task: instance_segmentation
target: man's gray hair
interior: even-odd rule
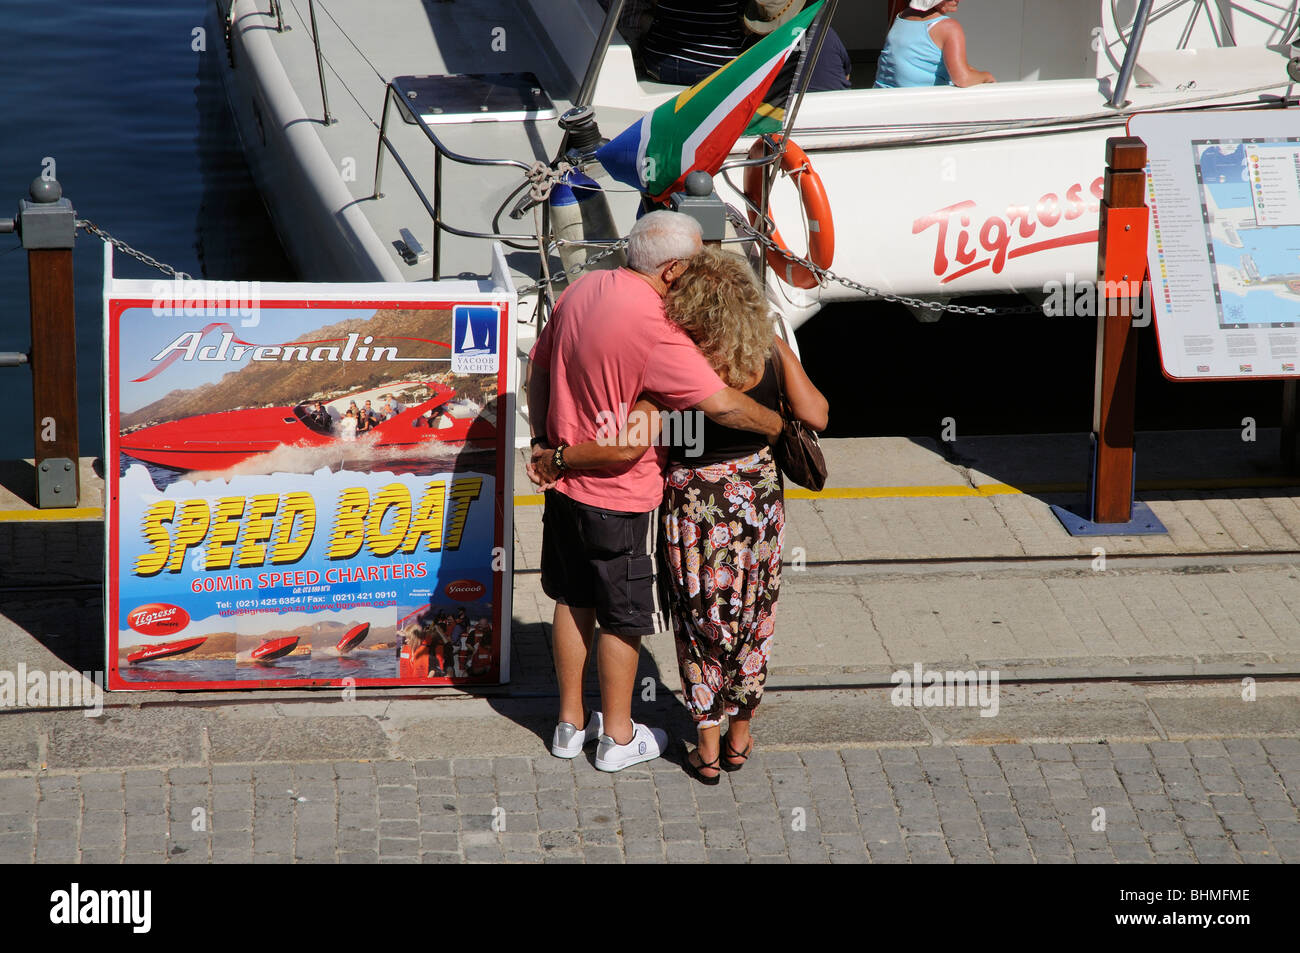
[[[648,213],[638,220],[629,234],[627,253],[628,268],[645,275],[655,275],[667,263],[675,259],[688,259],[694,256],[701,248],[702,232],[699,224],[693,217],[677,212],[662,210]]]

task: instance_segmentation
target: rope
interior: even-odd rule
[[[529,195],[535,205],[548,200],[553,190],[573,168],[568,162],[560,161],[554,169],[542,161],[535,161],[525,175],[529,183]]]

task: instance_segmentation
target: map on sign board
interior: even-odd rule
[[[1140,114],[1130,119],[1129,130],[1148,145],[1147,201],[1152,217],[1148,255],[1156,329],[1165,375],[1175,379],[1273,378],[1297,376],[1300,352],[1300,117],[1296,110]]]
[[[1294,327],[1300,308],[1300,138],[1275,141],[1194,140],[1202,209],[1222,327]]]

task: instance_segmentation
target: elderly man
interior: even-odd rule
[[[642,637],[665,629],[656,584],[657,509],[662,499],[666,447],[659,447],[630,463],[609,469],[573,471],[546,492],[542,554],[542,587],[554,601],[553,651],[561,699],[551,750],[556,757],[575,758],[587,742],[599,739],[595,767],[609,772],[658,757],[667,742],[663,731],[632,721],[630,708]],[[687,335],[663,316],[663,297],[702,247],[700,228],[693,218],[660,210],[644,216],[630,232],[626,268],[587,273],[566,290],[530,355],[528,397],[535,461],[545,456],[562,473],[564,448],[594,439],[611,413],[621,418],[643,393],[671,411],[697,410],[723,425],[776,436],[783,426],[780,416],[725,385]],[[595,644],[603,711],[586,714],[582,699],[582,683],[598,622],[601,636]]]

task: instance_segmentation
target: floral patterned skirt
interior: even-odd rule
[[[766,679],[780,579],[784,517],[782,480],[769,448],[750,456],[694,469],[685,464],[670,466],[666,489],[663,548],[670,594],[670,608],[684,693],[690,713],[701,728],[719,724],[723,714],[752,713],[761,699]]]

